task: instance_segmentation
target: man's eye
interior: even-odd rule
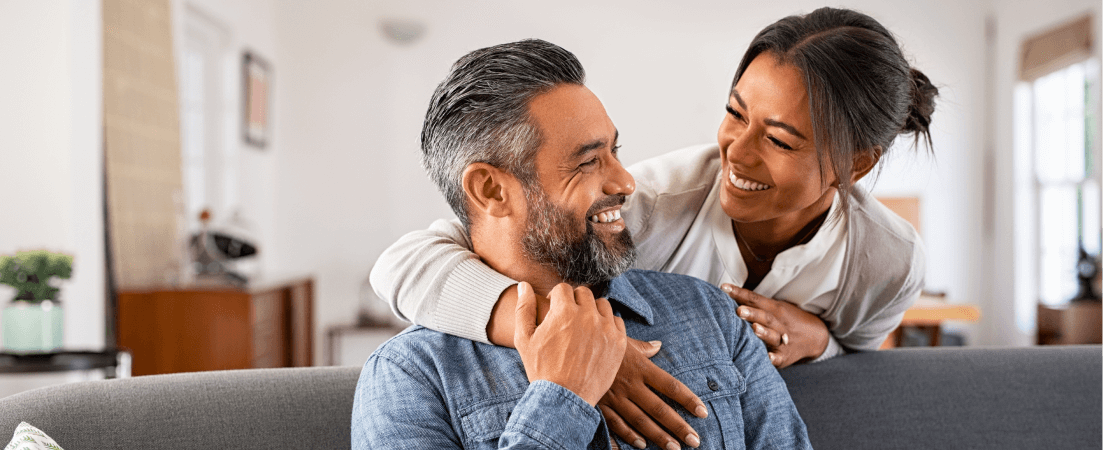
[[[594,165],[598,162],[597,158],[594,158],[580,164],[580,167],[590,167]]]

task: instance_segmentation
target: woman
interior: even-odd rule
[[[930,144],[929,125],[937,90],[921,72],[910,67],[891,33],[871,17],[853,11],[823,8],[806,15],[787,17],[765,28],[754,38],[736,73],[718,133],[718,144],[686,149],[648,160],[629,168],[637,182],[637,192],[629,197],[622,214],[640,252],[635,267],[687,274],[720,285],[739,304],[738,315],[752,323],[776,366],[826,359],[844,352],[876,349],[900,321],[905,310],[918,297],[925,271],[924,253],[916,231],[854,184],[875,169],[897,135],[911,133]],[[467,236],[457,222],[438,221],[430,230],[406,235],[383,255],[372,274],[372,283],[401,317],[450,334],[507,345],[512,334],[512,318],[500,320],[495,305],[515,302],[514,283],[489,269],[463,247]],[[620,416],[653,441],[666,443],[671,438],[650,421],[637,420],[657,398],[643,385],[648,384],[694,411],[696,398],[674,389],[664,390],[644,365],[629,362],[628,355],[621,374],[602,405],[612,429],[629,443],[639,439]],[[651,415],[676,437],[693,430],[670,411]]]

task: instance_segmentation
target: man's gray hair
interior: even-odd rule
[[[567,50],[543,40],[531,39],[474,50],[457,61],[448,75],[435,89],[424,121],[421,137],[423,165],[465,227],[469,232],[471,223],[462,181],[464,171],[470,164],[482,162],[515,175],[528,190],[535,181],[535,154],[541,142],[540,131],[529,115],[528,106],[533,98],[561,84],[584,84],[585,72],[577,58]]]

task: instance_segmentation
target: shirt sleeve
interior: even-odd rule
[[[797,410],[784,381],[774,366],[770,363],[765,346],[752,332],[748,323],[742,320],[735,320],[733,328],[734,337],[733,360],[737,369],[741,371],[746,381],[746,389],[741,396],[742,414],[744,426],[746,449],[811,449],[806,427]]]
[[[557,384],[542,380],[537,380],[530,385],[514,409],[499,442],[499,449],[575,449],[586,448],[592,442],[598,443],[599,448],[609,448],[609,434],[599,411],[571,391]]]
[[[384,251],[371,271],[370,281],[377,295],[388,303],[399,318],[440,332],[489,344],[486,329],[492,310],[502,292],[517,282],[491,269],[472,251],[468,236],[460,221],[437,220],[427,229],[408,233]]]
[[[462,441],[450,424],[445,400],[418,371],[411,369],[408,364],[375,354],[370,357],[362,371],[355,390],[351,424],[351,449],[358,450],[381,448],[395,449],[450,448],[462,448]]]
[[[453,427],[446,400],[411,364],[374,354],[368,361],[356,387],[351,426],[351,449],[358,450],[377,448],[400,449],[463,449],[463,439]],[[609,448],[608,431],[598,411],[572,392],[552,382],[539,380],[531,384],[515,406],[498,441],[499,449],[572,449],[585,448],[593,441],[599,448]]]

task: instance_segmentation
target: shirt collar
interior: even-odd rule
[[[638,316],[648,325],[653,325],[654,314],[650,303],[642,296],[629,279],[630,278],[623,275],[613,279],[610,283],[607,298]]]

